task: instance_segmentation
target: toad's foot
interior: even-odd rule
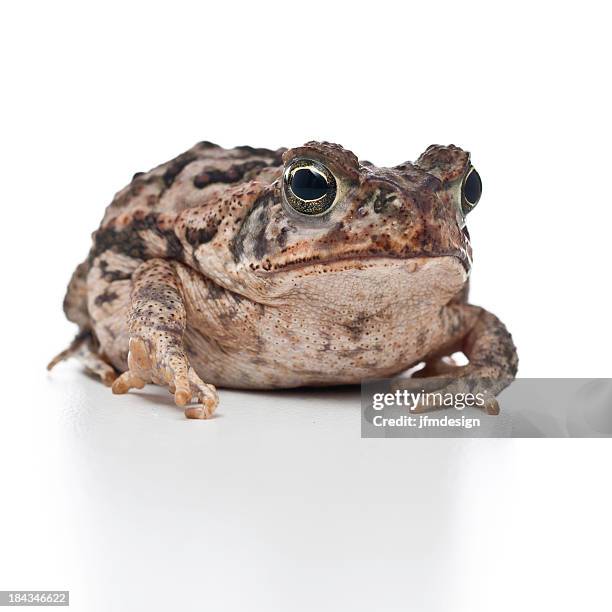
[[[143,263],[134,273],[129,320],[130,339],[129,343],[128,368],[112,385],[113,393],[120,394],[125,393],[131,388],[142,388],[147,382],[167,386],[174,395],[176,405],[185,406],[185,414],[188,418],[203,419],[211,417],[218,405],[218,395],[215,387],[202,381],[190,364],[183,347],[183,338],[186,322],[186,317],[181,288],[171,263],[160,259],[154,259]],[[187,406],[194,401],[197,406]]]
[[[160,385],[166,385],[174,395],[175,403],[180,406],[185,406],[185,414],[188,418],[205,419],[211,417],[218,404],[218,395],[215,387],[203,382],[190,365],[185,355],[180,352],[168,356],[159,363],[155,356],[155,352],[149,349],[142,338],[132,337],[130,341],[130,348],[128,358],[129,369],[116,379],[111,387],[114,394],[122,394],[133,388],[142,389],[146,383],[150,382]],[[193,402],[197,402],[197,406],[186,406]]]
[[[450,372],[437,376],[405,378],[396,378],[391,385],[394,390],[406,390],[414,394],[418,394],[419,400],[411,409],[411,413],[422,413],[452,407],[459,409],[470,407],[478,408],[490,415],[497,415],[500,411],[496,396],[510,381],[503,381],[496,378],[487,379],[482,377],[482,373],[478,373],[477,369],[469,366],[457,367],[456,377]]]
[[[466,304],[457,304],[447,309],[445,322],[449,329],[448,335],[453,341],[446,347],[452,351],[462,350],[470,364],[463,366],[457,366],[450,360],[435,354],[426,360],[426,367],[413,378],[396,378],[392,386],[397,389],[430,394],[426,403],[422,400],[413,408],[412,412],[423,412],[448,407],[440,398],[449,398],[449,394],[455,396],[455,407],[467,404],[466,394],[475,396],[474,406],[482,409],[489,414],[499,414],[499,405],[495,397],[515,378],[518,364],[518,359],[512,338],[501,321],[484,309]]]
[[[83,331],[77,335],[68,348],[62,351],[51,360],[47,366],[48,371],[52,369],[59,363],[70,358],[74,357],[78,359],[90,373],[98,377],[106,386],[110,386],[117,377],[116,371],[99,353],[91,333],[87,331]]]

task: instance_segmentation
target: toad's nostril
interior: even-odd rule
[[[379,188],[376,191],[372,200],[372,207],[375,213],[379,213],[388,211],[395,207],[398,199],[398,195],[395,189]]]

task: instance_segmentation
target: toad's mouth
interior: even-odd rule
[[[472,261],[468,252],[462,249],[456,249],[450,251],[433,254],[425,253],[417,253],[407,256],[394,255],[389,253],[347,253],[334,257],[327,257],[311,256],[299,259],[274,264],[270,262],[268,267],[262,267],[257,270],[270,274],[276,274],[289,271],[313,268],[319,269],[323,267],[325,271],[356,269],[371,265],[375,265],[385,260],[396,263],[405,262],[408,270],[418,267],[422,262],[432,259],[447,257],[456,259],[469,276]]]

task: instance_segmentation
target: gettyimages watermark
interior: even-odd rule
[[[441,392],[412,391],[405,389],[396,389],[390,392],[377,392],[372,395],[372,409],[380,413],[373,416],[372,423],[375,427],[405,427],[421,429],[432,427],[458,427],[469,429],[481,426],[480,419],[476,417],[468,417],[464,414],[459,415],[449,414],[434,416],[430,414],[413,414],[417,411],[436,410],[450,408],[461,411],[467,408],[476,408],[484,411],[487,402],[485,393]],[[398,408],[407,410],[411,414],[402,414],[391,416],[384,416],[383,411],[390,408]]]
[[[428,392],[423,389],[419,391],[395,388],[391,391],[384,392],[380,391],[372,393],[371,409],[379,413],[373,415],[371,422],[374,427],[395,428],[412,428],[421,429],[441,427],[447,428],[458,427],[465,429],[480,427],[481,422],[479,417],[472,417],[462,414],[450,413],[446,410],[444,414],[430,415],[426,411],[438,411],[451,408],[461,412],[467,408],[475,408],[484,411],[487,404],[487,394],[483,392]],[[389,409],[396,409],[392,414]]]
[[[361,395],[362,415],[362,437],[612,437],[612,379],[518,379],[514,380],[474,379],[435,380],[415,379],[387,379],[363,382]]]
[[[394,391],[385,393],[381,392],[373,394],[372,405],[375,410],[381,410],[386,407],[406,407],[414,411],[419,407],[436,409],[435,408],[453,407],[459,410],[472,407],[484,409],[487,395],[483,392],[472,393],[456,392],[428,392],[424,390],[418,391],[410,391],[406,389],[395,389]]]

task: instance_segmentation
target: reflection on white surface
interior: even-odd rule
[[[70,589],[73,610],[197,610],[206,606],[216,610],[453,610],[516,609],[528,588],[534,605],[594,601],[597,588],[581,589],[586,579],[604,585],[604,566],[569,563],[564,553],[588,560],[611,540],[609,534],[597,531],[595,521],[609,511],[606,487],[600,486],[595,456],[609,454],[600,441],[434,440],[361,440],[358,389],[256,393],[222,391],[219,416],[207,422],[187,421],[165,390],[151,388],[119,398],[69,364],[30,383],[28,402],[12,399],[2,413],[2,553],[0,588]],[[563,582],[563,592],[552,590],[552,580]],[[581,538],[569,527],[581,523]]]

